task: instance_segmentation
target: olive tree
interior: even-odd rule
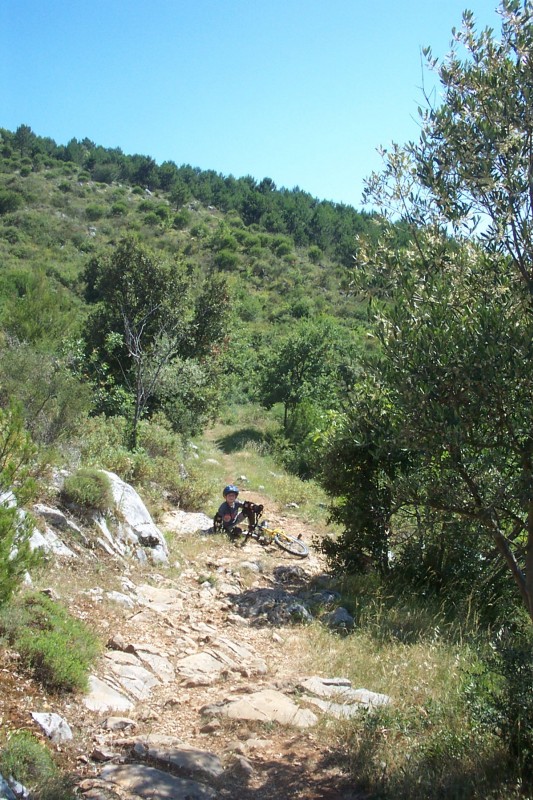
[[[443,93],[439,106],[422,108],[420,141],[384,151],[384,170],[369,179],[366,196],[391,218],[410,223],[410,240],[403,248],[393,247],[385,236],[377,247],[361,245],[357,255],[359,286],[378,287],[386,302],[376,303],[376,332],[381,344],[381,358],[374,372],[388,403],[387,441],[377,424],[373,430],[383,452],[395,453],[378,466],[387,485],[388,511],[428,508],[448,519],[461,519],[478,530],[480,558],[487,554],[487,542],[491,540],[516,583],[529,617],[533,619],[533,324],[533,81],[533,27],[531,2],[504,1],[500,6],[501,36],[497,39],[491,29],[476,33],[473,15],[466,13],[450,54],[441,64],[427,51],[431,66],[438,71]],[[362,436],[356,414],[345,418],[344,437]],[[402,452],[402,470],[392,470],[393,460]],[[353,502],[365,507],[365,498],[360,495]],[[347,463],[339,463],[340,473],[349,469]]]

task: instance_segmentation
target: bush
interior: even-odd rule
[[[308,253],[309,259],[313,264],[318,264],[323,256],[322,250],[316,245],[312,245],[309,249]]]
[[[9,734],[0,740],[0,774],[16,781],[30,791],[31,800],[75,800],[76,796],[73,779],[61,774],[48,748],[27,730],[20,730]]]
[[[0,408],[0,493],[15,493],[20,500],[29,500],[33,489],[33,482],[29,476],[35,455],[34,447],[25,431],[21,413],[14,408],[6,410]],[[29,538],[32,532],[31,518],[20,516],[16,505],[11,506],[0,504],[0,607],[7,602],[15,590],[21,583],[28,569],[35,565],[39,557],[37,552],[32,553],[29,546]]]
[[[23,199],[20,194],[7,190],[0,190],[0,215],[1,215],[17,211],[23,205]]]
[[[533,787],[533,633],[528,618],[504,626],[499,630],[492,644],[491,652],[480,669],[470,675],[471,681],[467,695],[471,711],[479,724],[490,730],[501,739],[508,753],[509,762],[516,769],[517,777],[529,786]]]
[[[3,349],[0,353],[0,381],[3,393],[20,403],[27,429],[36,443],[48,445],[64,442],[76,434],[79,426],[91,406],[91,393],[89,385],[81,382],[71,371],[65,359],[60,359],[28,344],[18,344]],[[38,298],[37,287],[34,295],[35,303],[29,299],[25,310],[23,303],[18,307],[21,313],[27,315],[28,319],[10,320],[10,325],[21,331],[26,331],[29,340],[30,327],[33,323],[35,334],[39,333],[39,322],[43,321],[44,328],[47,308],[54,309],[46,301],[54,299],[45,292]],[[57,308],[48,315],[48,333],[53,334],[56,326],[59,333],[63,317]],[[63,329],[66,336],[68,328],[64,321]],[[40,300],[43,308],[37,308]],[[29,317],[33,311],[33,320]]]
[[[62,491],[62,496],[65,502],[104,512],[108,511],[113,505],[113,496],[110,482],[106,475],[100,470],[87,468],[82,468],[66,479]]]
[[[161,220],[157,213],[150,211],[144,216],[143,220],[144,224],[152,226],[159,225],[161,222]]]
[[[97,637],[84,623],[70,616],[67,610],[43,594],[32,593],[21,597],[4,608],[0,615],[0,633],[7,641],[9,645],[19,653],[22,663],[31,670],[47,689],[60,691],[86,691],[88,682],[88,671],[99,652],[100,647]]]
[[[57,774],[57,768],[48,750],[28,731],[22,730],[12,734],[0,753],[0,772],[5,776],[9,776],[31,790],[38,783],[45,782]]]
[[[87,217],[90,221],[95,221],[102,218],[106,213],[106,209],[104,206],[96,204],[89,204],[86,208],[85,212]]]
[[[112,204],[111,210],[111,216],[124,216],[128,214],[128,206],[126,202],[120,200]]]
[[[174,216],[173,223],[173,227],[178,230],[182,230],[186,228],[190,224],[191,218],[191,214],[188,210],[184,209],[178,213]]]
[[[237,269],[240,263],[239,256],[235,252],[228,250],[222,250],[215,256],[214,263],[220,269],[226,271],[232,271]]]

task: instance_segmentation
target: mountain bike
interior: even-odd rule
[[[269,522],[265,520],[259,521],[263,513],[264,506],[245,501],[241,510],[248,523],[247,529],[237,526],[227,531],[232,538],[244,536],[243,547],[249,537],[256,539],[263,546],[274,544],[295,557],[304,558],[309,555],[309,547],[299,538],[287,533],[280,528],[271,526]],[[222,520],[217,513],[213,525],[215,532],[220,532],[224,531]]]

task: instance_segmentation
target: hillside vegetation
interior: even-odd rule
[[[254,479],[268,498],[298,504],[298,513],[316,529],[315,546],[363,633],[338,648],[345,653],[368,638],[378,650],[428,648],[427,669],[435,669],[435,642],[445,650],[443,665],[457,658],[453,693],[443,679],[410,707],[347,724],[342,738],[367,791],[376,797],[530,797],[533,778],[533,399],[531,376],[533,356],[533,120],[531,112],[532,3],[502,0],[500,39],[491,31],[477,32],[472,14],[466,13],[448,57],[439,62],[428,49],[425,54],[441,83],[442,104],[420,108],[420,140],[383,152],[383,172],[368,177],[367,198],[381,213],[371,215],[313,198],[299,189],[279,189],[268,179],[234,178],[103,148],[87,140],[59,144],[34,135],[29,126],[0,131],[0,488],[13,491],[21,504],[52,494],[50,476],[59,467],[77,475],[78,490],[87,488],[77,470],[111,469],[140,489],[156,517],[169,507],[196,510],[216,506],[222,482],[239,479],[239,467],[219,469],[222,456],[259,465]],[[29,525],[17,530],[14,508],[0,508],[0,597],[6,605],[21,583],[30,557],[26,544]]]

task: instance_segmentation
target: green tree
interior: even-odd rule
[[[309,321],[303,320],[297,324],[289,335],[278,344],[264,360],[261,371],[261,402],[267,409],[280,402],[284,408],[283,426],[286,433],[289,429],[291,416],[299,404],[305,400],[319,401],[331,397],[334,371],[334,351],[338,333],[333,323],[328,320]]]
[[[472,15],[467,13],[450,55],[438,68],[444,94],[441,106],[423,110],[420,142],[384,152],[385,170],[369,179],[367,197],[410,222],[410,244],[401,250],[384,241],[376,248],[358,250],[358,276],[381,274],[392,301],[382,306],[376,328],[383,349],[377,373],[389,399],[393,421],[390,448],[410,454],[408,469],[393,481],[394,507],[429,508],[449,519],[461,519],[481,531],[477,543],[481,556],[486,555],[489,536],[517,584],[525,608],[533,620],[533,392],[530,377],[533,356],[532,277],[533,116],[531,112],[531,53],[533,49],[532,4],[506,0],[501,4],[502,34],[498,42],[489,29],[476,35]],[[338,466],[342,475],[350,467],[344,462]],[[378,426],[375,439],[385,445]],[[464,61],[459,56],[459,47],[466,48]]]
[[[33,156],[37,143],[37,138],[30,126],[22,124],[18,127],[13,138],[14,143],[19,151],[21,156]]]
[[[129,236],[119,244],[111,255],[91,260],[85,272],[87,301],[97,304],[87,323],[86,338],[89,348],[98,357],[92,363],[103,361],[109,365],[108,383],[124,387],[132,401],[130,446],[136,447],[138,422],[148,409],[164,371],[177,357],[193,358],[200,354],[209,356],[209,346],[223,341],[224,318],[226,307],[226,297],[222,282],[211,286],[217,301],[216,309],[211,304],[209,314],[200,302],[195,300],[193,290],[194,279],[180,263],[161,260]],[[206,285],[195,288],[196,298],[201,297]],[[211,327],[205,325],[207,319],[211,320]]]

